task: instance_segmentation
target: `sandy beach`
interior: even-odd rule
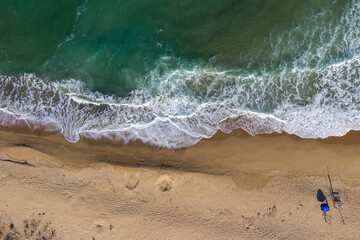
[[[67,142],[60,136],[46,136],[42,134],[23,134],[3,129],[0,133],[0,204],[0,239],[104,239],[357,239],[360,235],[360,154],[358,133],[353,132],[341,138],[331,138],[324,140],[306,140],[287,135],[262,135],[253,137],[237,130],[229,135],[219,134],[190,148],[177,150],[161,149],[136,143],[125,146],[99,142],[81,141],[75,144]],[[344,207],[339,211],[332,203],[327,172],[328,166],[334,189],[340,194]],[[331,207],[325,219],[316,196],[319,189],[324,193]]]
[[[360,0],[236,0],[128,1],[120,0],[24,1],[0,0],[0,240],[93,240],[164,239],[195,240],[262,239],[317,240],[360,239]]]

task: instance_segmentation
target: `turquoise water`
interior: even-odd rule
[[[58,129],[69,141],[75,142],[81,137],[106,137],[116,141],[128,141],[138,139],[158,146],[173,147],[191,146],[202,138],[210,137],[218,130],[229,132],[236,128],[242,128],[252,134],[287,131],[306,138],[312,138],[343,135],[351,129],[360,129],[359,102],[360,1],[356,0],[243,0],[173,1],[151,0],[118,1],[71,0],[51,2],[47,1],[0,0],[0,107],[2,111],[2,125],[15,125],[25,121],[30,128]]]

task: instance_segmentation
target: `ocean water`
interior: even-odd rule
[[[345,135],[349,130],[360,130],[360,0],[206,0],[190,1],[136,0],[132,1],[116,0],[101,1],[89,0],[37,1],[15,0],[0,0],[0,125],[7,126],[25,125],[34,130],[38,129],[61,134],[70,142],[76,142],[81,138],[106,138],[112,141],[128,142],[136,139],[160,147],[176,148],[192,146],[203,138],[211,138],[218,130],[228,133],[240,127],[252,135],[273,132],[295,134],[303,138],[322,138]]]

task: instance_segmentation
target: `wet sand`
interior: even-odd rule
[[[354,239],[360,235],[360,133],[352,132],[343,137],[320,140],[307,140],[284,134],[261,135],[253,137],[238,129],[229,135],[219,133],[210,139],[203,140],[191,148],[174,150],[157,148],[136,142],[125,146],[101,140],[95,141],[83,140],[75,144],[67,142],[60,136],[48,136],[44,133],[26,134],[3,128],[0,132],[0,203],[0,228],[3,234],[14,234],[20,237],[26,229],[25,222],[37,221],[37,234],[47,234],[55,239],[242,239]],[[341,211],[345,224],[341,220],[340,212],[332,205],[327,174],[328,166],[335,190],[339,192],[345,206]],[[316,196],[318,189],[322,190],[328,199],[330,207],[326,223]]]

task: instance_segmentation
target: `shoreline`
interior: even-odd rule
[[[156,168],[169,169],[187,172],[194,172],[229,175],[245,167],[263,171],[268,170],[300,170],[319,176],[323,175],[323,171],[327,167],[341,170],[342,174],[355,178],[360,178],[360,160],[356,157],[360,155],[360,132],[351,131],[343,137],[331,137],[324,139],[305,139],[284,133],[280,134],[275,133],[252,136],[240,129],[236,130],[229,134],[219,132],[209,139],[203,139],[194,146],[187,148],[175,149],[161,148],[145,144],[140,141],[131,142],[126,145],[122,143],[110,143],[106,140],[98,141],[83,139],[76,143],[67,142],[61,135],[50,135],[15,132],[8,128],[0,128],[0,146],[23,146],[31,148],[54,157],[59,164],[70,167],[80,168],[94,164],[104,163],[123,166]],[[71,160],[69,156],[76,156],[76,160]]]

